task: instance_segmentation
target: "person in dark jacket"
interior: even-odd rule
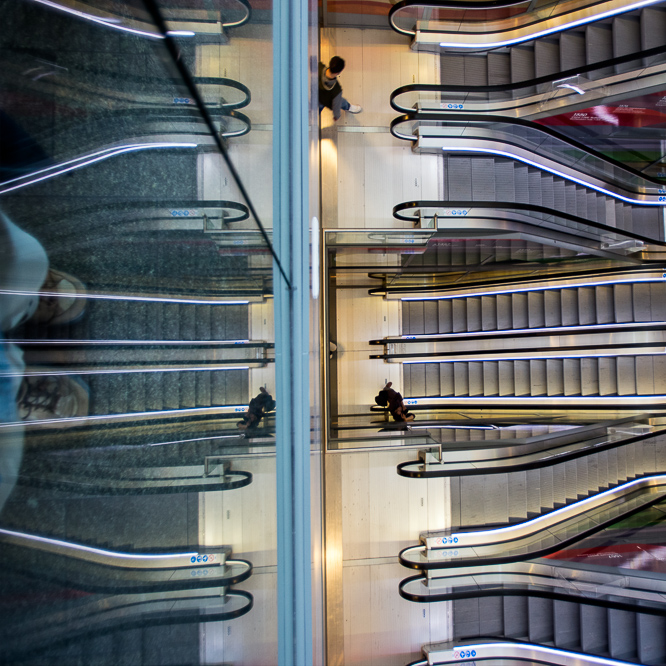
[[[256,397],[251,400],[247,410],[244,415],[242,420],[237,422],[237,427],[242,430],[256,428],[263,417],[265,413],[275,410],[276,403],[264,387],[260,387],[260,392]]]
[[[401,394],[391,388],[393,382],[388,382],[375,398],[375,402],[380,406],[387,407],[394,420],[400,422],[407,422],[415,420],[415,416],[405,408]]]
[[[339,120],[342,110],[355,114],[362,112],[362,107],[350,103],[342,96],[342,89],[337,79],[338,75],[342,72],[345,66],[345,62],[340,56],[334,56],[330,61],[328,67],[320,62],[319,65],[319,112],[325,107],[333,111],[334,120]]]

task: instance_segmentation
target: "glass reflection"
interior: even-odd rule
[[[168,32],[197,89],[195,96],[173,61],[147,2],[21,2],[0,8],[3,23],[0,122],[0,410],[0,661],[83,663],[141,663],[145,654],[151,663],[251,662],[259,651],[265,664],[276,662],[274,400],[261,406],[261,423],[248,437],[235,426],[256,395],[275,385],[272,298],[273,250],[256,214],[271,211],[271,197],[252,163],[259,151],[270,166],[270,83],[247,74],[247,61],[261,70],[271,69],[270,25],[252,23],[249,5],[242,0],[220,0],[200,9],[184,8],[181,3],[160,3]],[[258,135],[251,130],[255,117],[265,124]],[[203,100],[209,125],[195,99]],[[232,161],[222,159],[220,144]]]

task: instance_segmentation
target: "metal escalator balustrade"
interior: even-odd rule
[[[468,121],[449,122],[434,114],[411,113],[391,121],[391,133],[398,138],[414,142],[414,151],[421,153],[487,155],[506,158],[606,196],[636,206],[666,206],[666,196],[660,190],[665,190],[661,182],[650,180],[587,150],[582,144],[576,144],[567,138],[550,132],[542,132],[542,127],[537,125],[513,126],[503,123],[495,123]],[[408,126],[407,132],[398,128],[404,124]]]
[[[637,253],[647,250],[646,244],[659,248],[664,246],[659,229],[655,226],[656,238],[561,211],[557,211],[534,203],[477,201],[471,200],[455,200],[451,201],[417,201],[398,203],[393,210],[393,216],[398,220],[410,222],[417,228],[430,229],[449,238],[449,242],[466,242],[471,235],[477,244],[485,243],[483,259],[479,248],[479,261],[483,260],[485,264],[520,260],[510,249],[491,253],[491,244],[504,241],[507,246],[520,241],[538,243],[543,246],[541,259],[555,259],[587,254],[608,258],[621,258],[630,263],[641,263]],[[552,257],[548,256],[547,247],[552,251]],[[530,257],[526,256],[522,260],[529,261]]]
[[[590,107],[602,101],[608,104],[616,103],[634,95],[660,91],[663,87],[663,79],[666,45],[659,45],[632,53],[554,73],[508,83],[485,84],[457,84],[448,82],[440,84],[408,84],[395,89],[390,96],[391,108],[400,113],[420,112],[440,114],[445,117],[462,112],[477,113],[535,120],[555,114]],[[609,75],[609,69],[638,61],[642,64],[637,70]],[[647,67],[643,66],[643,59],[650,59],[651,65]]]
[[[482,16],[480,21],[468,20],[474,15],[471,10],[462,17],[451,17],[451,3],[423,0],[404,0],[393,7],[389,13],[389,24],[395,31],[412,37],[412,48],[416,50],[431,50],[438,53],[442,47],[447,50],[478,51],[513,46],[577,28],[660,3],[652,0],[645,0],[629,3],[616,1],[592,3],[586,6],[579,2],[554,3],[546,10],[525,12],[493,21]],[[453,7],[473,10],[476,2],[456,3]],[[402,28],[398,23],[401,12],[406,18]],[[484,10],[489,9],[481,3],[479,9]]]
[[[597,656],[569,650],[536,644],[503,641],[494,637],[483,642],[471,641],[452,642],[424,646],[423,651],[426,656],[424,660],[411,663],[407,666],[436,666],[455,663],[472,664],[478,661],[489,666],[516,666],[526,663],[560,666],[627,666],[637,663],[612,658]]]
[[[534,560],[528,562],[460,568],[450,571],[443,569],[404,579],[399,586],[400,595],[407,600],[419,603],[434,603],[444,601],[512,596],[531,597],[582,603],[607,609],[623,610],[659,616],[666,616],[666,607],[663,602],[664,581],[657,577],[627,570],[619,580],[616,570],[583,565],[579,568],[547,564],[547,560]]]
[[[440,443],[438,447],[420,450],[417,461],[401,463],[397,466],[398,475],[410,478],[435,478],[507,473],[520,470],[539,469],[622,446],[630,446],[654,436],[660,428],[635,424],[630,417],[589,426],[575,427],[527,438],[518,438],[509,442],[503,442],[482,440],[465,442],[464,447],[451,443]]]
[[[400,564],[407,567],[424,570],[477,565],[481,563],[496,564],[531,559],[552,553],[571,543],[600,530],[622,517],[634,514],[662,500],[666,493],[666,475],[657,475],[636,479],[519,524],[494,529],[465,532],[446,531],[424,533],[421,537],[422,545],[405,548],[399,555]]]
[[[191,38],[200,43],[225,44],[228,40],[223,30],[240,26],[248,22],[251,16],[251,7],[247,0],[235,0],[236,10],[231,12],[234,16],[211,19],[209,12],[190,10],[184,18],[182,12],[166,9],[165,14],[170,35],[181,38]],[[163,38],[142,10],[133,9],[130,13],[125,6],[125,11],[99,7],[97,3],[85,2],[71,6],[66,2],[56,2],[52,0],[33,0],[33,1],[58,11],[109,29],[139,37],[158,40]]]

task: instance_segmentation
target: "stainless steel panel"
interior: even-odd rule
[[[497,295],[496,298],[497,326],[497,330],[505,330],[513,328],[512,303],[513,300],[511,295],[505,294],[501,295]]]
[[[423,334],[425,329],[424,301],[412,301],[409,307],[409,334]]]
[[[574,460],[570,461],[567,461],[563,464],[565,476],[565,494],[568,501],[578,501],[578,494],[587,495],[587,488],[584,492],[580,488],[577,465],[578,460]]]
[[[634,321],[641,322],[652,321],[651,306],[651,292],[649,284],[632,284],[632,297]]]
[[[636,618],[635,614],[629,611],[622,611],[614,609],[609,609],[608,613],[609,631],[608,629],[609,647],[609,653],[612,658],[627,660],[633,660],[637,657],[636,646]]]
[[[425,391],[423,395],[428,396],[441,396],[440,387],[440,373],[439,364],[425,364]]]
[[[580,644],[580,604],[565,601],[555,600],[553,605],[554,617],[554,643],[557,648],[577,648]]]
[[[559,504],[563,504],[567,503],[566,472],[565,464],[554,465],[552,469],[553,475],[552,477],[553,481],[553,506],[555,507]]]
[[[631,285],[617,284],[613,286],[614,297],[615,322],[626,322],[633,321],[632,294]]]
[[[662,282],[650,283],[650,299],[652,319],[654,321],[666,321],[666,283]]]
[[[598,359],[594,358],[584,358],[580,360],[581,376],[581,395],[585,396],[590,395],[599,395],[599,378]]]
[[[662,395],[666,394],[666,356],[655,356],[653,359],[653,371],[654,387],[656,395]]]
[[[485,363],[477,362],[471,362],[467,364],[468,366],[468,393],[470,396],[479,395],[484,395],[484,369]]]
[[[473,297],[471,298],[465,299],[467,307],[467,331],[480,331],[482,328],[481,297]]]
[[[497,311],[497,296],[485,296],[481,298],[481,307],[482,331],[497,330],[498,326]]]
[[[529,328],[540,328],[545,326],[544,297],[544,292],[530,292],[527,294],[528,300],[528,324]]]
[[[499,363],[497,362],[483,362],[483,368],[482,372],[483,376],[483,395],[490,396],[495,395],[499,395]]]
[[[443,300],[438,302],[438,333],[449,333],[453,331],[453,319],[452,306],[453,304],[451,300]]]
[[[515,395],[515,369],[513,361],[499,361],[498,368],[499,396],[511,396]]]
[[[582,32],[565,32],[560,35],[560,63],[561,71],[580,67],[586,64],[585,37]]]
[[[598,286],[594,288],[594,298],[596,313],[596,322],[600,324],[614,322],[614,313],[613,290],[611,286]]]
[[[529,627],[528,636],[529,640],[537,643],[552,642],[553,638],[553,601],[549,599],[545,599],[530,597],[528,600],[528,609]]]
[[[527,294],[521,293],[515,293],[511,295],[512,326],[514,328],[528,328],[528,323]]]
[[[453,332],[460,332],[467,331],[467,306],[466,299],[462,298],[457,298],[452,301]]]
[[[594,654],[602,654],[607,652],[608,642],[608,611],[606,608],[582,604],[580,610],[581,640],[582,651]]]
[[[413,396],[423,396],[426,388],[425,377],[425,372],[426,364],[422,364],[410,364],[411,370],[409,394]]]
[[[584,287],[578,289],[578,319],[580,325],[596,324],[595,289]]]
[[[546,367],[547,395],[551,396],[556,395],[563,395],[564,391],[564,361],[560,359],[549,359],[545,361]]]
[[[530,361],[524,360],[518,360],[513,362],[514,368],[514,391],[513,395],[519,396],[524,395],[530,395],[531,382],[530,373]]]
[[[438,333],[438,305],[436,301],[423,301],[423,307],[424,327],[423,334],[434,334]]]
[[[578,289],[561,289],[561,320],[563,326],[567,326],[578,325]]]
[[[631,357],[618,357],[615,359],[616,367],[616,390],[618,395],[636,395],[636,371],[635,358]]]
[[[544,325],[547,327],[554,327],[562,325],[561,300],[561,290],[549,290],[544,293]]]
[[[546,364],[548,362],[543,359],[536,359],[529,361],[530,367],[530,395],[548,395],[548,384]],[[559,371],[559,381],[562,382],[562,371],[560,366]]]
[[[581,359],[563,359],[563,395],[581,395]]]
[[[455,394],[454,367],[454,363],[441,363],[433,367],[439,367],[440,375],[440,396],[451,396]]]
[[[469,378],[467,364],[466,362],[454,362],[453,365],[454,366],[455,396],[465,396],[469,395]]]
[[[640,395],[649,395],[655,393],[654,368],[655,360],[660,357],[648,356],[637,356],[635,359],[635,382],[636,392]]]
[[[617,394],[617,379],[615,358],[602,357],[598,359],[599,389],[599,395],[613,395]]]

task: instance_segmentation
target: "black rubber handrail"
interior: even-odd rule
[[[549,126],[542,125],[536,122],[525,119],[502,116],[489,116],[477,113],[449,113],[445,115],[434,113],[424,113],[412,111],[393,119],[389,127],[391,133],[395,138],[412,141],[414,144],[419,138],[415,136],[399,136],[394,129],[400,124],[412,121],[438,122],[447,125],[474,123],[515,125],[525,127],[539,133],[548,135],[582,152],[644,180],[658,187],[662,188],[666,186],[666,182],[646,175],[640,171],[561,133]],[[632,189],[618,181],[607,181],[611,185],[621,186],[630,192],[637,194],[644,194],[636,190]],[[513,141],[506,141],[510,146],[523,147]]]
[[[464,599],[499,597],[515,597],[542,598],[627,611],[643,614],[666,616],[666,605],[649,605],[643,601],[632,602],[628,601],[624,602],[602,598],[595,598],[588,596],[579,596],[567,593],[542,590],[536,590],[528,588],[520,589],[505,588],[483,589],[480,583],[478,589],[454,592],[443,592],[422,595],[406,592],[403,588],[414,581],[426,581],[426,575],[418,574],[402,580],[399,585],[399,593],[401,597],[409,601],[420,603],[432,603],[442,601],[450,601]],[[607,589],[605,594],[612,595]],[[619,592],[626,588],[619,588]]]
[[[561,71],[557,73],[505,84],[477,85],[451,84],[444,85],[440,84],[409,84],[397,88],[391,93],[390,102],[391,107],[398,112],[407,112],[413,110],[395,104],[395,97],[408,92],[450,92],[454,93],[493,92],[512,92],[527,87],[533,87],[544,84],[552,83],[601,69],[618,65],[635,60],[646,58],[666,53],[666,44],[663,45],[598,62]]]
[[[464,10],[462,11],[485,10],[507,8],[520,5],[526,3],[521,1],[511,2],[503,2],[499,0],[498,4],[493,4],[492,0],[484,2],[475,2],[471,0],[402,0],[392,7],[388,14],[389,26],[396,32],[409,36],[414,36],[414,31],[401,29],[394,23],[394,14],[408,7],[427,7],[437,9]],[[536,15],[534,20],[527,22],[519,27],[524,27],[540,23],[558,16],[564,16],[584,8],[586,9],[603,3],[603,0],[598,2],[582,3],[580,7],[572,8],[564,12],[554,14],[544,17]],[[502,29],[494,30],[493,35],[514,30],[516,26],[512,26]],[[479,34],[472,31],[457,30],[454,34]],[[436,30],[424,30],[420,32],[435,33],[441,32]],[[549,6],[554,8],[560,3],[552,2]],[[530,41],[529,36],[523,41]],[[485,49],[481,44],[479,49]],[[523,16],[529,12],[522,12]],[[571,28],[567,27],[560,32]],[[543,10],[545,6],[538,9]],[[634,10],[630,9],[624,13]]]
[[[421,286],[392,287],[386,286],[372,288],[368,290],[368,295],[383,295],[388,292],[396,294],[405,293],[432,292],[437,291],[445,294],[451,291],[458,291],[461,287],[468,288],[488,288],[488,282],[481,280],[468,282],[463,285],[457,284],[433,287],[429,285]],[[569,271],[554,275],[548,276],[548,281],[555,285],[557,280],[573,278],[581,280],[591,276],[607,276],[622,275],[628,271],[615,268],[605,268],[592,271],[577,272]],[[512,277],[498,278],[492,282],[492,286],[507,285],[515,285],[524,282],[532,282],[541,279],[532,275],[525,275],[518,278]],[[666,264],[661,265],[657,263],[649,266],[632,268],[631,273],[639,273],[645,271],[666,270]],[[370,277],[377,279],[384,279],[384,274],[371,274]],[[464,272],[466,266],[456,267]],[[563,284],[561,288],[569,287]],[[437,267],[428,267],[432,269]]]
[[[555,217],[564,218],[574,223],[592,227],[599,230],[628,237],[649,244],[662,246],[666,247],[666,242],[616,227],[584,218],[565,212],[535,204],[513,202],[491,201],[457,200],[446,200],[442,201],[424,200],[420,201],[405,202],[395,205],[393,209],[393,215],[396,219],[413,223],[418,219],[414,216],[401,215],[402,211],[420,208],[481,208],[493,210],[515,210],[539,213]]]
[[[595,454],[599,452],[634,444],[656,436],[664,432],[660,431],[633,436],[626,439],[611,441],[588,448],[563,453],[546,459],[495,468],[490,467],[474,469],[440,470],[409,472],[403,471],[407,466],[422,463],[418,460],[410,461],[398,464],[396,468],[398,475],[409,478],[445,478],[463,476],[470,476],[505,473],[517,471],[523,471],[540,469]],[[561,448],[562,444],[552,446],[554,448]],[[544,449],[541,453],[545,453],[549,449]],[[510,439],[505,442],[510,443]]]
[[[577,325],[570,327],[566,326],[559,326],[543,327],[549,330],[525,330],[501,329],[493,330],[425,335],[420,334],[416,337],[373,339],[368,343],[373,346],[380,346],[388,344],[413,344],[479,340],[505,339],[510,336],[516,338],[527,337],[531,338],[548,337],[555,334],[562,335],[572,335],[583,334],[586,327],[582,325]],[[595,325],[594,333],[612,333],[657,331],[666,330],[666,323],[657,322],[657,324],[646,329],[645,322],[627,322],[625,326],[615,323]],[[572,331],[571,328],[578,329]]]
[[[404,30],[398,27],[394,22],[394,15],[404,9],[410,7],[429,7],[439,9],[461,10],[466,11],[479,11],[508,8],[527,4],[529,8],[529,0],[480,0],[478,3],[473,0],[401,0],[392,6],[389,12],[388,17],[389,24],[392,29],[400,34],[412,36],[413,32]]]

